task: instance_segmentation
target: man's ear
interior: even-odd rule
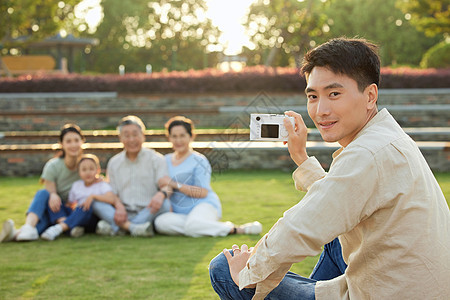
[[[374,83],[373,83],[366,87],[367,103],[367,109],[370,110],[374,108],[376,106],[378,97],[378,86]]]

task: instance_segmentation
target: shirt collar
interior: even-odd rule
[[[378,123],[381,120],[390,115],[386,108],[384,108],[380,111],[378,111],[376,115],[360,130],[352,141],[352,142],[349,143],[349,145],[355,140],[362,135],[363,135],[366,130],[374,124]],[[332,154],[332,157],[333,159],[337,157],[345,148],[346,147],[341,147]]]
[[[144,148],[142,147],[138,154],[136,158],[136,160],[132,161],[128,158],[126,154],[126,150],[123,150],[123,154],[126,161],[127,160],[129,162],[134,163],[138,162],[140,159],[144,154],[143,152]]]

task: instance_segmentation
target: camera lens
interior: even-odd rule
[[[256,118],[257,121],[260,121],[261,118],[258,116]]]

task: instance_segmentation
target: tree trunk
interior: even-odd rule
[[[267,58],[264,65],[267,66],[272,66],[273,63],[278,53],[280,48],[279,48],[275,46],[271,49]]]

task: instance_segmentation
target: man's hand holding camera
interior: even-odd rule
[[[287,118],[284,119],[284,125],[288,133],[288,139],[287,143],[289,152],[292,159],[298,166],[302,164],[308,157],[306,149],[307,133],[307,128],[305,124],[301,115],[293,111],[286,111],[285,114],[286,116],[293,117],[295,121],[295,128]]]

